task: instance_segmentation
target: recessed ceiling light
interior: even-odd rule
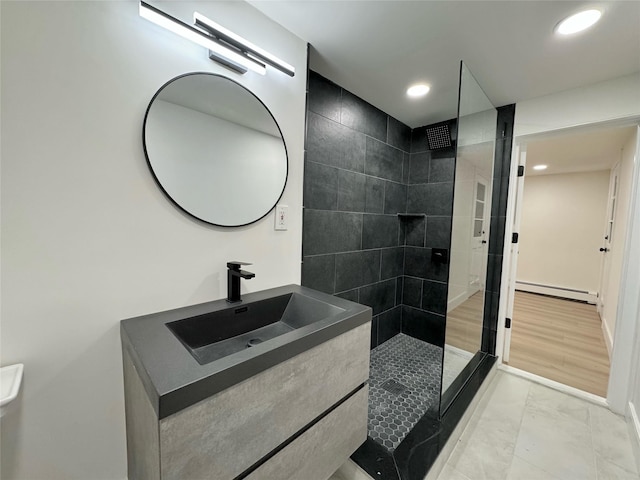
[[[532,167],[534,168],[532,169],[537,170],[543,170],[547,169],[547,165],[536,165]]]
[[[420,97],[425,95],[429,92],[430,88],[428,85],[424,84],[417,84],[408,88],[406,92],[409,97]]]
[[[592,26],[600,19],[602,14],[600,10],[592,9],[580,12],[570,16],[561,21],[555,28],[555,32],[562,35],[570,35],[584,30]]]

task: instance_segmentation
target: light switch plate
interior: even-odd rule
[[[288,230],[288,205],[277,205],[275,209],[275,230]]]

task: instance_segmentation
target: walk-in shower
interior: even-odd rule
[[[314,72],[310,71],[305,165],[302,284],[373,307],[369,388],[368,439],[352,458],[376,479],[422,479],[451,431],[442,422],[443,415],[489,352],[483,320],[492,191],[496,112],[466,67],[461,64],[459,118],[412,129]],[[448,316],[461,317],[465,318],[449,325]]]

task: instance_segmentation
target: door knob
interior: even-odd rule
[[[605,253],[609,251],[609,249],[604,247],[602,247],[598,250],[601,252],[605,252]]]

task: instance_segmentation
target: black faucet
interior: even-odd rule
[[[251,263],[246,263],[237,261],[227,262],[228,272],[228,291],[227,302],[232,303],[236,303],[241,301],[240,286],[240,278],[249,279],[256,277],[254,273],[239,269],[245,265],[251,265]]]

